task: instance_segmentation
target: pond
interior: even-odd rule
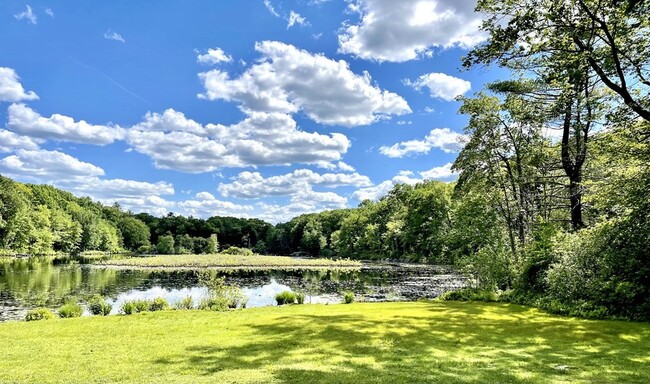
[[[103,295],[113,306],[112,314],[116,314],[124,301],[135,299],[151,299],[162,296],[171,304],[191,295],[196,303],[206,295],[206,289],[199,284],[199,272],[190,270],[168,271],[135,269],[119,269],[92,264],[70,258],[55,259],[49,258],[20,259],[0,260],[0,321],[22,319],[28,310],[37,307],[58,308],[65,299],[73,299],[82,303],[95,294]],[[275,294],[287,290],[304,292],[306,296],[305,303],[340,304],[344,290],[354,292],[358,301],[410,301],[422,298],[433,298],[449,290],[457,289],[466,285],[466,280],[448,267],[398,263],[364,263],[361,268],[354,270],[237,270],[212,272],[226,277],[226,283],[241,287],[248,298],[247,307],[275,305]]]

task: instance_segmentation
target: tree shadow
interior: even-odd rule
[[[382,316],[339,314],[304,314],[280,317],[266,324],[249,325],[250,338],[236,346],[205,343],[188,347],[184,354],[157,360],[158,364],[194,371],[207,376],[225,373],[236,376],[239,371],[267,370],[269,380],[284,383],[398,383],[487,383],[492,382],[511,383],[587,381],[596,383],[643,382],[650,374],[650,330],[626,337],[629,331],[622,322],[609,322],[605,333],[603,323],[544,316],[526,307],[508,308],[500,304],[496,308],[478,305],[459,305],[431,306],[438,316],[428,316],[394,313]]]

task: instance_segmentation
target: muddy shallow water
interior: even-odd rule
[[[135,269],[114,269],[91,264],[83,264],[73,259],[17,259],[0,262],[0,321],[23,318],[27,310],[37,307],[58,308],[66,298],[73,298],[82,303],[94,294],[102,294],[113,304],[113,313],[117,313],[123,301],[134,299],[164,297],[172,304],[190,295],[196,302],[206,294],[205,288],[199,286],[198,273],[190,270],[172,271],[162,271]],[[457,289],[465,285],[465,279],[447,267],[397,263],[364,263],[359,270],[308,271],[283,270],[231,271],[213,271],[226,277],[226,283],[241,287],[248,298],[248,308],[275,304],[275,294],[285,290],[300,291],[306,294],[306,303],[340,303],[343,291],[354,291],[357,301],[408,301],[423,298],[433,298],[449,290]]]

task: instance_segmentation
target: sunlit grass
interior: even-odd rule
[[[263,268],[334,268],[361,267],[361,262],[343,259],[337,260],[320,258],[314,259],[302,259],[283,256],[273,256],[253,255],[249,256],[218,254],[210,255],[164,255],[145,257],[122,258],[106,260],[98,263],[102,265],[133,267],[162,268],[242,268],[246,269]]]
[[[422,302],[418,303],[358,303],[332,306],[310,305],[260,308],[221,313],[201,311],[172,311],[132,315],[0,324],[0,382],[23,383],[98,382],[163,383],[453,383],[647,383],[650,376],[650,324],[585,320],[552,316],[528,307],[497,303]]]

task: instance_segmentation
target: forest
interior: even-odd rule
[[[248,248],[259,254],[288,255],[299,250],[317,256],[359,259],[385,259],[453,265],[472,277],[477,292],[499,292],[504,300],[535,305],[559,314],[650,320],[650,127],[649,24],[650,4],[640,1],[614,2],[596,12],[593,1],[572,2],[576,12],[563,6],[535,6],[534,1],[503,1],[479,0],[478,11],[486,13],[483,29],[489,34],[489,42],[470,51],[462,63],[467,68],[496,65],[510,69],[512,78],[491,84],[471,97],[460,97],[460,113],[467,117],[464,146],[453,166],[459,177],[453,184],[431,181],[413,185],[398,185],[378,201],[364,201],[356,208],[306,214],[275,226],[260,220],[215,216],[207,220],[170,214],[164,217],[125,212],[118,206],[106,206],[45,185],[28,185],[0,177],[0,244],[5,254],[77,253],[90,251],[176,254],[211,253],[233,246]]]

